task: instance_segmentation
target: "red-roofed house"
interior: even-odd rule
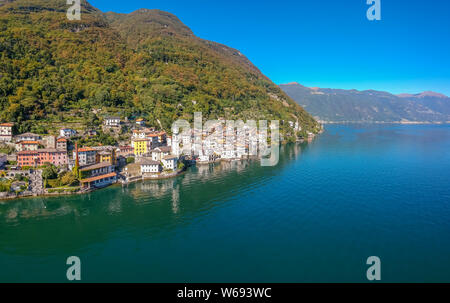
[[[56,149],[61,150],[67,150],[68,140],[65,138],[58,138],[56,141]]]
[[[114,165],[106,162],[102,162],[104,163],[99,163],[85,167],[80,170],[82,176],[81,180],[81,184],[82,188],[89,189],[93,187],[104,187],[112,184],[117,181],[117,176]]]
[[[38,150],[39,144],[39,142],[37,141],[20,141],[16,143],[16,149],[18,152],[23,151],[34,151]]]
[[[88,148],[82,148],[78,149],[78,151],[79,165],[82,166],[91,165],[96,163],[96,156],[97,152],[95,149],[87,147]],[[73,157],[75,160],[76,156],[76,152],[74,151],[73,151]]]

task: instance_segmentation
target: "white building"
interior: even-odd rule
[[[165,169],[170,170],[174,170],[177,168],[178,158],[178,157],[173,155],[170,155],[163,157],[161,161]]]
[[[12,129],[14,125],[13,123],[3,123],[1,124],[0,125],[0,141],[12,142]]]
[[[141,174],[152,173],[159,173],[161,170],[161,166],[159,161],[155,161],[148,159],[144,159],[138,164],[140,164],[141,172]]]
[[[60,130],[60,137],[70,138],[76,135],[77,134],[76,130],[71,129],[67,128],[64,128]]]
[[[233,146],[226,146],[224,150],[222,150],[221,157],[221,158],[226,159],[233,159],[237,158],[236,153],[236,152],[233,148]]]
[[[120,118],[118,117],[106,117],[104,120],[104,125],[110,127],[119,127],[120,125]]]
[[[145,120],[142,118],[140,118],[136,120],[136,125],[140,126],[142,126],[140,127],[145,126]]]
[[[117,175],[115,171],[115,167],[109,163],[98,163],[87,167],[83,167],[80,171],[85,176],[80,180],[82,188],[87,189],[94,187],[98,188],[107,186],[117,182]]]
[[[153,161],[160,161],[166,156],[170,155],[171,151],[171,147],[167,146],[161,146],[163,147],[158,147],[152,150],[151,152]]]
[[[17,136],[16,137],[16,142],[25,141],[41,141],[42,139],[43,138],[39,135],[31,133],[23,133],[25,134],[21,134]]]

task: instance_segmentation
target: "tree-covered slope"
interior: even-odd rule
[[[297,83],[284,84],[280,86],[289,96],[295,100],[316,118],[326,122],[446,122],[450,121],[450,98],[444,95],[430,92],[412,95],[394,95],[386,92],[370,90],[364,91],[336,89],[316,88],[309,88]]]
[[[19,122],[27,128],[76,120],[87,125],[99,123],[102,116],[112,113],[125,117],[143,116],[156,126],[160,121],[164,128],[169,128],[172,122],[179,118],[192,119],[193,111],[202,111],[207,118],[248,119],[274,119],[292,121],[298,119],[304,130],[317,131],[318,125],[316,121],[266,77],[240,52],[219,44],[199,39],[174,15],[162,11],[142,9],[130,14],[102,13],[84,1],[80,21],[67,21],[65,1],[43,0],[17,0],[5,2],[0,8],[0,120]],[[288,135],[289,131],[285,124],[283,131]]]

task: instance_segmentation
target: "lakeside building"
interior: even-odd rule
[[[42,140],[42,137],[39,135],[32,133],[25,133],[16,136],[16,142],[25,141],[38,141],[38,142]]]
[[[96,163],[96,156],[97,152],[95,149],[91,148],[82,148],[78,149],[78,156],[79,164],[80,166],[84,166],[91,165]],[[76,149],[74,152],[73,150],[73,158],[75,159],[77,155]]]
[[[142,175],[149,173],[158,173],[162,171],[161,165],[159,161],[155,161],[150,159],[142,159],[139,163]]]
[[[6,142],[10,142],[12,141],[13,133],[13,129],[14,123],[3,123],[1,124],[0,125],[0,141]]]
[[[68,146],[68,140],[65,138],[58,138],[56,141],[56,149],[61,150],[67,150]]]
[[[160,146],[162,147],[158,147],[152,150],[151,149],[152,160],[155,161],[161,161],[163,157],[167,156],[171,154],[171,147],[167,146]]]
[[[161,161],[165,169],[171,170],[175,170],[177,168],[178,158],[178,157],[173,155],[169,155],[162,158]]]
[[[135,155],[137,156],[141,156],[147,154],[151,147],[151,141],[148,139],[133,139],[131,142],[134,152]]]
[[[120,118],[118,117],[112,116],[110,117],[106,117],[104,120],[104,125],[108,127],[119,127],[121,122]]]
[[[106,187],[117,182],[117,174],[115,171],[115,166],[110,163],[105,162],[99,163],[81,168],[80,171],[82,177],[80,181],[81,183],[81,188],[86,189]]]
[[[15,144],[16,151],[20,152],[23,151],[34,151],[38,150],[39,144],[39,142],[37,141],[20,141]]]
[[[23,167],[34,167],[43,165],[47,162],[56,166],[60,166],[68,164],[68,156],[66,151],[54,149],[40,149],[35,151],[22,151],[17,153],[17,158],[18,166]]]

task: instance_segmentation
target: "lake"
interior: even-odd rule
[[[274,167],[261,167],[258,162],[237,162],[191,168],[176,179],[141,182],[124,187],[116,186],[82,196],[25,199],[0,203],[0,282],[66,282],[66,259],[70,256],[79,256],[82,263],[82,281],[87,282],[366,282],[367,257],[378,256],[381,260],[381,277],[383,282],[450,282],[450,125],[327,125],[325,133],[309,144],[293,144],[282,147],[279,164]]]

